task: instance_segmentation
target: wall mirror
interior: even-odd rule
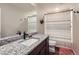
[[[22,34],[25,30],[26,34],[28,31],[29,33],[32,32],[36,32],[37,30],[37,25],[36,27],[37,23],[37,15],[36,17],[37,13],[36,6],[32,5],[34,4],[28,3],[17,3],[19,4],[15,3],[10,4],[12,3],[2,3],[4,4],[0,4],[0,38],[2,38],[14,36],[18,34]]]

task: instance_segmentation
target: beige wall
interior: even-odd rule
[[[74,15],[73,20],[74,18],[73,23],[73,48],[75,52],[75,53],[79,55],[79,14],[77,13],[72,14]]]
[[[43,19],[43,14],[41,9],[39,8],[38,7],[37,14],[37,21],[38,19],[37,23],[38,21],[37,27],[38,25],[37,29],[39,33],[44,33],[44,24],[40,24],[40,20]]]

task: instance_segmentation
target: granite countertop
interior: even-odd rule
[[[0,40],[4,40],[16,37],[19,37],[21,35],[16,35],[12,36],[0,38]]]
[[[0,54],[3,55],[27,55],[37,46],[43,41],[45,40],[45,38],[49,37],[46,35],[40,34],[36,34],[31,37],[35,38],[39,38],[39,40],[30,46],[28,47],[25,45],[18,43],[19,41],[23,41],[23,39],[18,40],[14,42],[12,42],[8,44],[1,46],[0,47]]]

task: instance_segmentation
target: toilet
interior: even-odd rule
[[[56,41],[52,40],[49,40],[49,51],[55,53]]]

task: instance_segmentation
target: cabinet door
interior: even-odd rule
[[[44,45],[45,47],[45,41],[44,41],[41,43],[35,48],[33,50],[29,55],[39,55],[43,54],[46,55],[42,52],[45,51]],[[44,48],[44,49],[43,50],[43,48]]]
[[[40,52],[40,55],[45,55],[46,54],[46,50],[45,47],[43,47]]]
[[[32,49],[34,50],[28,55],[40,55],[40,52],[43,47],[45,44],[45,42],[40,43],[36,48]]]

